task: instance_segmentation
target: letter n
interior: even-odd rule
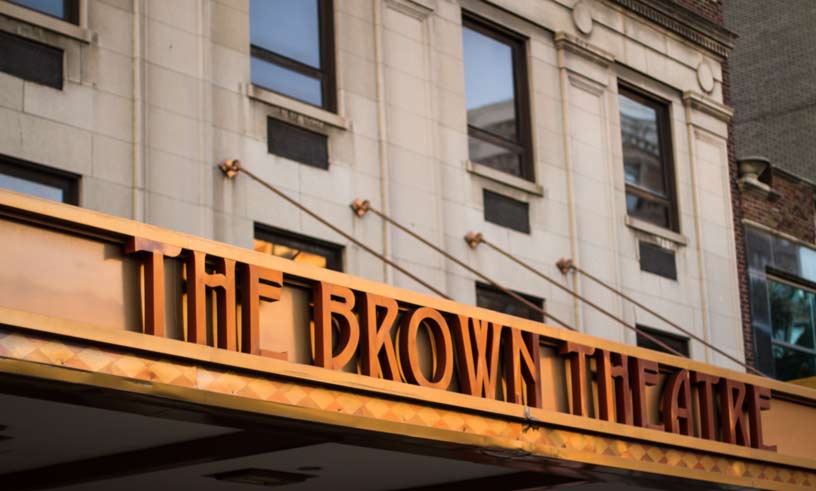
[[[505,380],[507,388],[507,401],[525,405],[524,397],[526,393],[526,405],[540,408],[542,403],[539,377],[540,371],[540,359],[539,336],[534,333],[521,331],[517,329],[510,329],[505,332],[506,337],[504,345]]]

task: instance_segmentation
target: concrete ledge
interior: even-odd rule
[[[673,242],[678,245],[686,246],[688,242],[687,238],[681,234],[655,225],[653,224],[627,215],[625,218],[625,224],[629,227],[638,231]]]
[[[339,115],[305,103],[290,98],[255,85],[251,84],[247,86],[247,94],[250,98],[296,114],[308,119],[340,129],[346,130],[350,129],[350,122],[345,118]]]
[[[467,171],[471,173],[479,176],[534,195],[543,196],[544,194],[542,185],[499,171],[488,166],[468,160],[465,163]]]

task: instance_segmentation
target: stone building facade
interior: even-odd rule
[[[544,304],[546,310],[583,332],[635,345],[635,334],[485,248],[469,249],[462,237],[474,230],[630,323],[680,338],[693,358],[730,367],[737,365],[582,277],[560,274],[554,263],[563,256],[739,359],[744,359],[729,159],[729,119],[723,69],[733,38],[719,23],[719,1],[549,0],[536,2],[460,0],[319,1],[311,12],[292,12],[296,43],[264,36],[262,8],[246,0],[171,1],[85,0],[66,2],[76,13],[61,19],[6,0],[0,2],[0,31],[10,52],[48,52],[60,63],[55,81],[52,66],[5,66],[0,74],[0,143],[5,187],[36,192],[55,186],[81,206],[228,243],[306,257],[323,256],[323,265],[411,289],[422,288],[244,176],[225,180],[216,164],[231,158],[459,302],[489,303],[490,293],[468,273],[372,215],[357,219],[348,206],[359,197],[499,282]],[[468,118],[469,111],[504,99],[484,87],[506,88],[515,106],[513,125],[488,127]],[[659,179],[640,178],[657,170]]]

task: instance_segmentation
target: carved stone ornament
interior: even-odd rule
[[[589,35],[591,33],[593,26],[592,10],[589,2],[581,0],[573,6],[572,15],[573,22],[578,31],[585,35]]]
[[[698,82],[702,90],[707,93],[711,93],[714,88],[714,79],[712,70],[709,64],[705,61],[701,61],[697,68],[697,76]]]

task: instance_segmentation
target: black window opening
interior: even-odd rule
[[[79,24],[79,0],[7,0],[11,3],[19,5],[46,15],[66,21],[75,24]]]
[[[79,175],[4,156],[0,156],[0,188],[22,193],[59,202],[75,205],[79,205]]]
[[[22,37],[0,31],[0,71],[25,80],[61,90],[63,86],[63,50]]]
[[[288,231],[256,223],[254,234],[254,250],[260,252],[292,260],[296,262],[304,263],[337,271],[343,271],[342,257],[343,247],[340,245]]]
[[[670,118],[668,104],[640,93],[625,85],[619,85],[619,102],[627,213],[631,216],[671,230],[679,230],[674,181],[674,168],[672,154]]]
[[[476,302],[477,306],[503,313],[540,322],[544,322],[544,317],[541,311],[534,309],[494,287],[477,281],[476,286]],[[526,300],[537,306],[543,311],[544,305],[544,300],[535,296],[514,292]]]
[[[301,128],[270,117],[268,121],[268,152],[305,164],[327,170],[329,166],[328,149],[328,136]]]
[[[521,232],[529,234],[530,230],[529,204],[487,190],[483,190],[484,217],[486,221]]]
[[[767,284],[771,321],[771,346],[774,374],[777,379],[785,381],[806,378],[816,376],[816,290],[813,285],[798,284],[776,276],[769,276]]]
[[[640,269],[643,271],[658,275],[673,280],[677,280],[677,275],[676,260],[674,251],[662,247],[658,245],[647,242],[639,241],[639,247]]]
[[[637,324],[638,333],[637,334],[637,346],[662,352],[672,354],[676,354],[667,350],[642,334],[641,331],[655,338],[676,351],[687,357],[689,356],[689,339],[685,337],[670,333],[642,326]]]
[[[331,0],[250,0],[251,77],[252,83],[264,88],[330,111],[336,111],[336,102],[334,64],[334,32]]]
[[[488,21],[466,14],[463,18],[463,47],[469,151],[469,160],[531,181],[535,180],[532,159],[530,117],[525,47],[526,39]]]

